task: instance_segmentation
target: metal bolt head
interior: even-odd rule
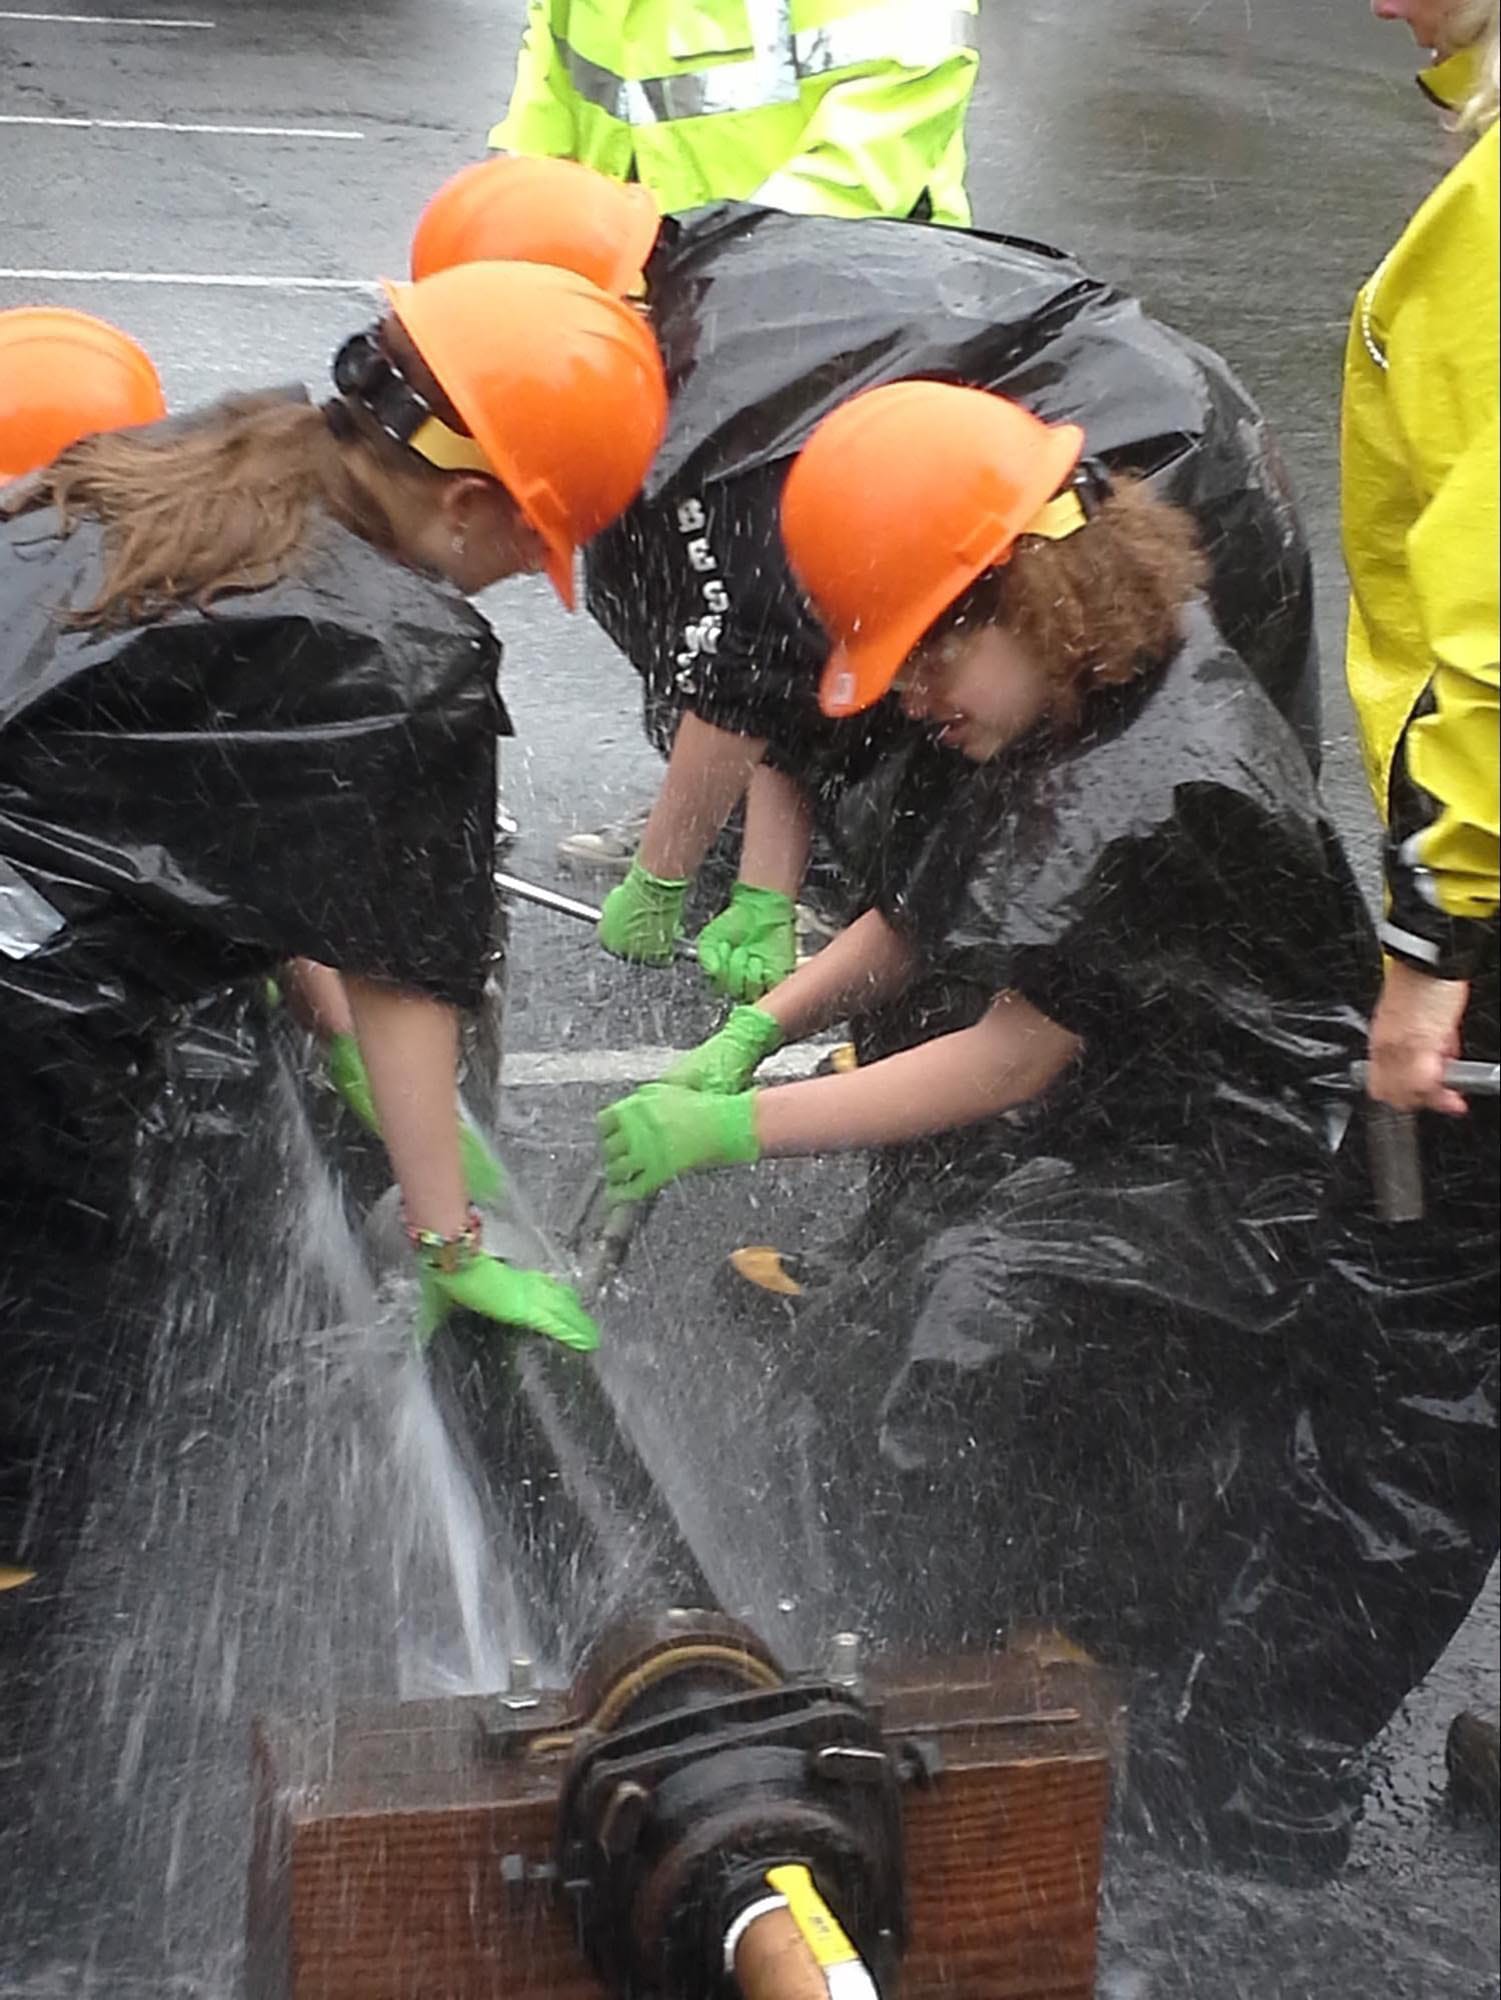
[[[844,1631],[835,1634],[830,1642],[828,1672],[829,1679],[837,1685],[856,1690],[862,1683],[862,1642],[859,1633]]]
[[[510,1709],[532,1708],[538,1705],[540,1699],[535,1662],[523,1655],[510,1660],[507,1689],[502,1699],[505,1706]]]

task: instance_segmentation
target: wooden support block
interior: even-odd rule
[[[553,1889],[555,1806],[576,1719],[571,1695],[544,1693],[531,1708],[510,1710],[498,1699],[416,1703],[363,1712],[330,1722],[262,1722],[255,1733],[256,1820],[249,1900],[246,2000],[600,2000],[601,1989],[574,1943],[568,1911]],[[918,1740],[938,1752],[936,1776],[904,1794],[910,1941],[900,1986],[904,2000],[1090,2000],[1094,1988],[1099,1874],[1120,1708],[1110,1678],[1086,1666],[1008,1654],[878,1669],[868,1692],[890,1742]]]

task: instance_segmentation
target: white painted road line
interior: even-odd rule
[[[13,10],[0,10],[0,21],[98,26],[123,26],[170,30],[212,30],[218,25],[210,20],[160,17],[143,17]]]
[[[161,132],[195,135],[298,139],[345,142],[362,142],[366,136],[362,131],[341,129],[246,125],[220,125],[201,123],[23,114],[0,114],[0,125],[120,131]]]
[[[611,1050],[563,1049],[511,1053],[502,1060],[502,1085],[521,1088],[588,1084],[631,1085],[654,1080],[686,1051],[677,1048],[646,1046]],[[809,1042],[776,1053],[758,1067],[757,1078],[784,1081],[805,1078],[837,1043]]]
[[[184,273],[89,270],[65,268],[0,266],[0,281],[8,280],[40,283],[123,284],[299,291],[329,291],[380,297],[380,285],[373,280],[266,274]]]

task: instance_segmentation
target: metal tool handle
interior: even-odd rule
[[[1417,1116],[1371,1099],[1366,1106],[1369,1158],[1378,1214],[1387,1223],[1408,1223],[1423,1220],[1425,1205]],[[1468,1096],[1501,1096],[1501,1065],[1458,1060],[1445,1065],[1445,1086]],[[1352,1079],[1363,1091],[1368,1084],[1370,1064],[1358,1061],[1351,1068]]]
[[[1468,1096],[1501,1096],[1501,1064],[1473,1061],[1452,1061],[1445,1066],[1443,1081],[1446,1087]],[[1364,1060],[1351,1065],[1352,1080],[1363,1090],[1368,1086],[1371,1065]]]
[[[599,1170],[588,1181],[568,1223],[567,1238],[577,1274],[577,1288],[584,1304],[592,1310],[628,1254],[637,1232],[654,1204],[655,1196],[644,1202],[611,1205],[607,1202],[605,1174]]]
[[[591,1309],[597,1304],[611,1280],[623,1265],[636,1235],[653,1204],[649,1201],[623,1203],[610,1208],[605,1223],[581,1264],[579,1291],[584,1304]]]
[[[496,887],[504,894],[557,914],[564,915],[597,928],[602,916],[600,909],[582,900],[530,882],[504,871],[496,871],[493,876]],[[679,938],[674,941],[674,959],[679,962],[696,963],[695,947],[686,939]]]

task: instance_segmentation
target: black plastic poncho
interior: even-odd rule
[[[1080,1060],[1043,1100],[989,1124],[891,1153],[881,1167],[871,1252],[858,1261],[891,1342],[871,1376],[872,1414],[888,1464],[954,1475],[956,1423],[980,1454],[965,1475],[1017,1504],[1007,1480],[1026,1460],[1028,1382],[1078,1367],[1076,1340],[1110,1343],[1120,1322],[1198,1345],[1239,1347],[1290,1328],[1328,1246],[1323,1219],[1376,967],[1369,920],[1294,740],[1198,608],[1180,652],[1152,681],[1091,696],[1082,731],[1062,742],[1042,733],[983,767],[919,738],[848,799],[843,828],[867,873],[866,899],[917,944],[924,972],[903,1001],[859,1026],[868,1059],[970,1024],[999,992],[1014,991],[1083,1039]],[[996,1609],[966,1574],[955,1579],[961,1616],[985,1629]],[[1047,1589],[1064,1591],[1071,1564],[1061,1565]]]
[[[1449,1132],[1430,1136],[1430,1220],[1402,1232],[1372,1216],[1360,1109],[1348,1084],[1378,970],[1371,926],[1295,741],[1200,609],[1179,654],[1152,683],[1094,695],[1075,739],[1034,738],[985,768],[917,738],[847,797],[842,825],[867,898],[918,945],[923,972],[903,1000],[857,1025],[866,1061],[972,1023],[996,993],[1013,989],[1084,1039],[1078,1063],[1041,1101],[983,1125],[887,1152],[876,1165],[869,1211],[850,1238],[811,1250],[811,1285],[783,1348],[767,1349],[754,1488],[788,1600],[835,1588],[841,1617],[896,1647],[941,1651],[1040,1623],[1139,1675],[1136,1790],[1158,1826],[1207,1836],[1216,1849],[1319,1872],[1343,1856],[1363,1786],[1360,1753],[1442,1650],[1479,1590],[1495,1552],[1497,1498],[1493,1111],[1488,1175]]]
[[[855,391],[903,378],[928,377],[999,389],[1047,419],[1081,423],[1088,451],[1113,468],[1150,477],[1158,491],[1193,511],[1213,566],[1212,607],[1223,632],[1293,725],[1315,769],[1321,728],[1309,556],[1278,449],[1251,398],[1220,358],[1153,321],[1136,301],[1092,277],[1064,253],[1018,239],[898,222],[812,218],[730,203],[666,228],[649,270],[653,316],[673,391],[670,430],[640,499],[587,553],[588,606],[644,676],[654,705],[685,704],[709,723],[771,740],[773,760],[795,769],[841,762],[859,740],[880,740],[880,719],[831,726],[818,716],[815,685],[828,645],[787,570],[776,519],[784,473],[817,423]]]
[[[297,954],[466,1005],[479,1001],[497,933],[490,868],[496,735],[507,727],[495,684],[499,647],[486,621],[446,584],[402,567],[328,521],[293,578],[137,629],[70,629],[65,615],[93,602],[101,581],[101,530],[90,522],[61,537],[55,515],[38,511],[0,527],[0,1340],[0,1548],[6,1560],[42,1561],[66,1544],[81,1505],[92,1439],[139,1375],[155,1318],[156,1268],[132,1175],[138,1135],[148,1125],[171,1129],[169,1062],[204,1029],[194,1007]]]
[[[78,1174],[114,1173],[150,1088],[152,1042],[182,1005],[299,954],[468,1005],[480,999],[495,924],[489,866],[495,739],[505,725],[495,683],[499,647],[484,618],[450,587],[398,565],[329,521],[297,577],[136,629],[69,629],[64,616],[94,600],[101,578],[101,530],[89,522],[62,538],[50,512],[21,515],[0,531],[0,930],[0,1054],[9,1116],[0,1139],[0,1168],[13,1195],[27,1182],[78,1190]]]

